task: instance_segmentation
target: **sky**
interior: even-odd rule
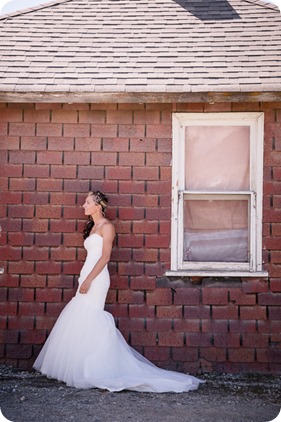
[[[0,15],[31,7],[38,5],[48,3],[53,0],[0,0]],[[279,8],[281,11],[281,0],[263,0],[269,2],[276,4]]]

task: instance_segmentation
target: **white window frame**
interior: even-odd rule
[[[231,113],[173,113],[173,120],[172,197],[171,247],[171,270],[166,272],[166,276],[221,276],[225,277],[232,276],[248,277],[261,276],[267,277],[268,273],[262,269],[262,214],[263,160],[264,116],[262,112],[236,112]],[[250,258],[248,263],[224,262],[188,262],[183,260],[183,206],[185,198],[207,199],[210,194],[215,199],[231,200],[241,198],[249,198],[250,225],[249,229],[250,243]],[[236,126],[250,126],[250,191],[191,191],[185,190],[185,129],[188,125],[195,126]]]

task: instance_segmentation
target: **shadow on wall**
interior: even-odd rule
[[[238,13],[233,8],[227,0],[173,0],[178,4],[186,10],[201,20],[230,20],[241,19]]]

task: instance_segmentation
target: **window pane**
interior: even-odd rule
[[[249,178],[250,166],[250,128],[247,126],[187,126],[185,134],[185,190],[235,190],[233,191],[249,190],[250,186]]]
[[[249,247],[248,228],[249,224],[248,211],[248,201],[244,199],[242,200],[188,200],[184,201],[184,252],[183,256],[185,261],[226,262],[249,262]]]

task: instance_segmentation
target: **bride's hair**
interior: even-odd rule
[[[99,191],[90,191],[88,195],[91,196],[93,196],[94,201],[98,204],[101,205],[102,211],[103,216],[105,216],[105,211],[108,204],[108,200],[106,196],[106,195]],[[91,216],[90,215],[87,223],[86,224],[83,233],[84,240],[85,239],[89,236],[92,229],[94,225],[94,222]]]

